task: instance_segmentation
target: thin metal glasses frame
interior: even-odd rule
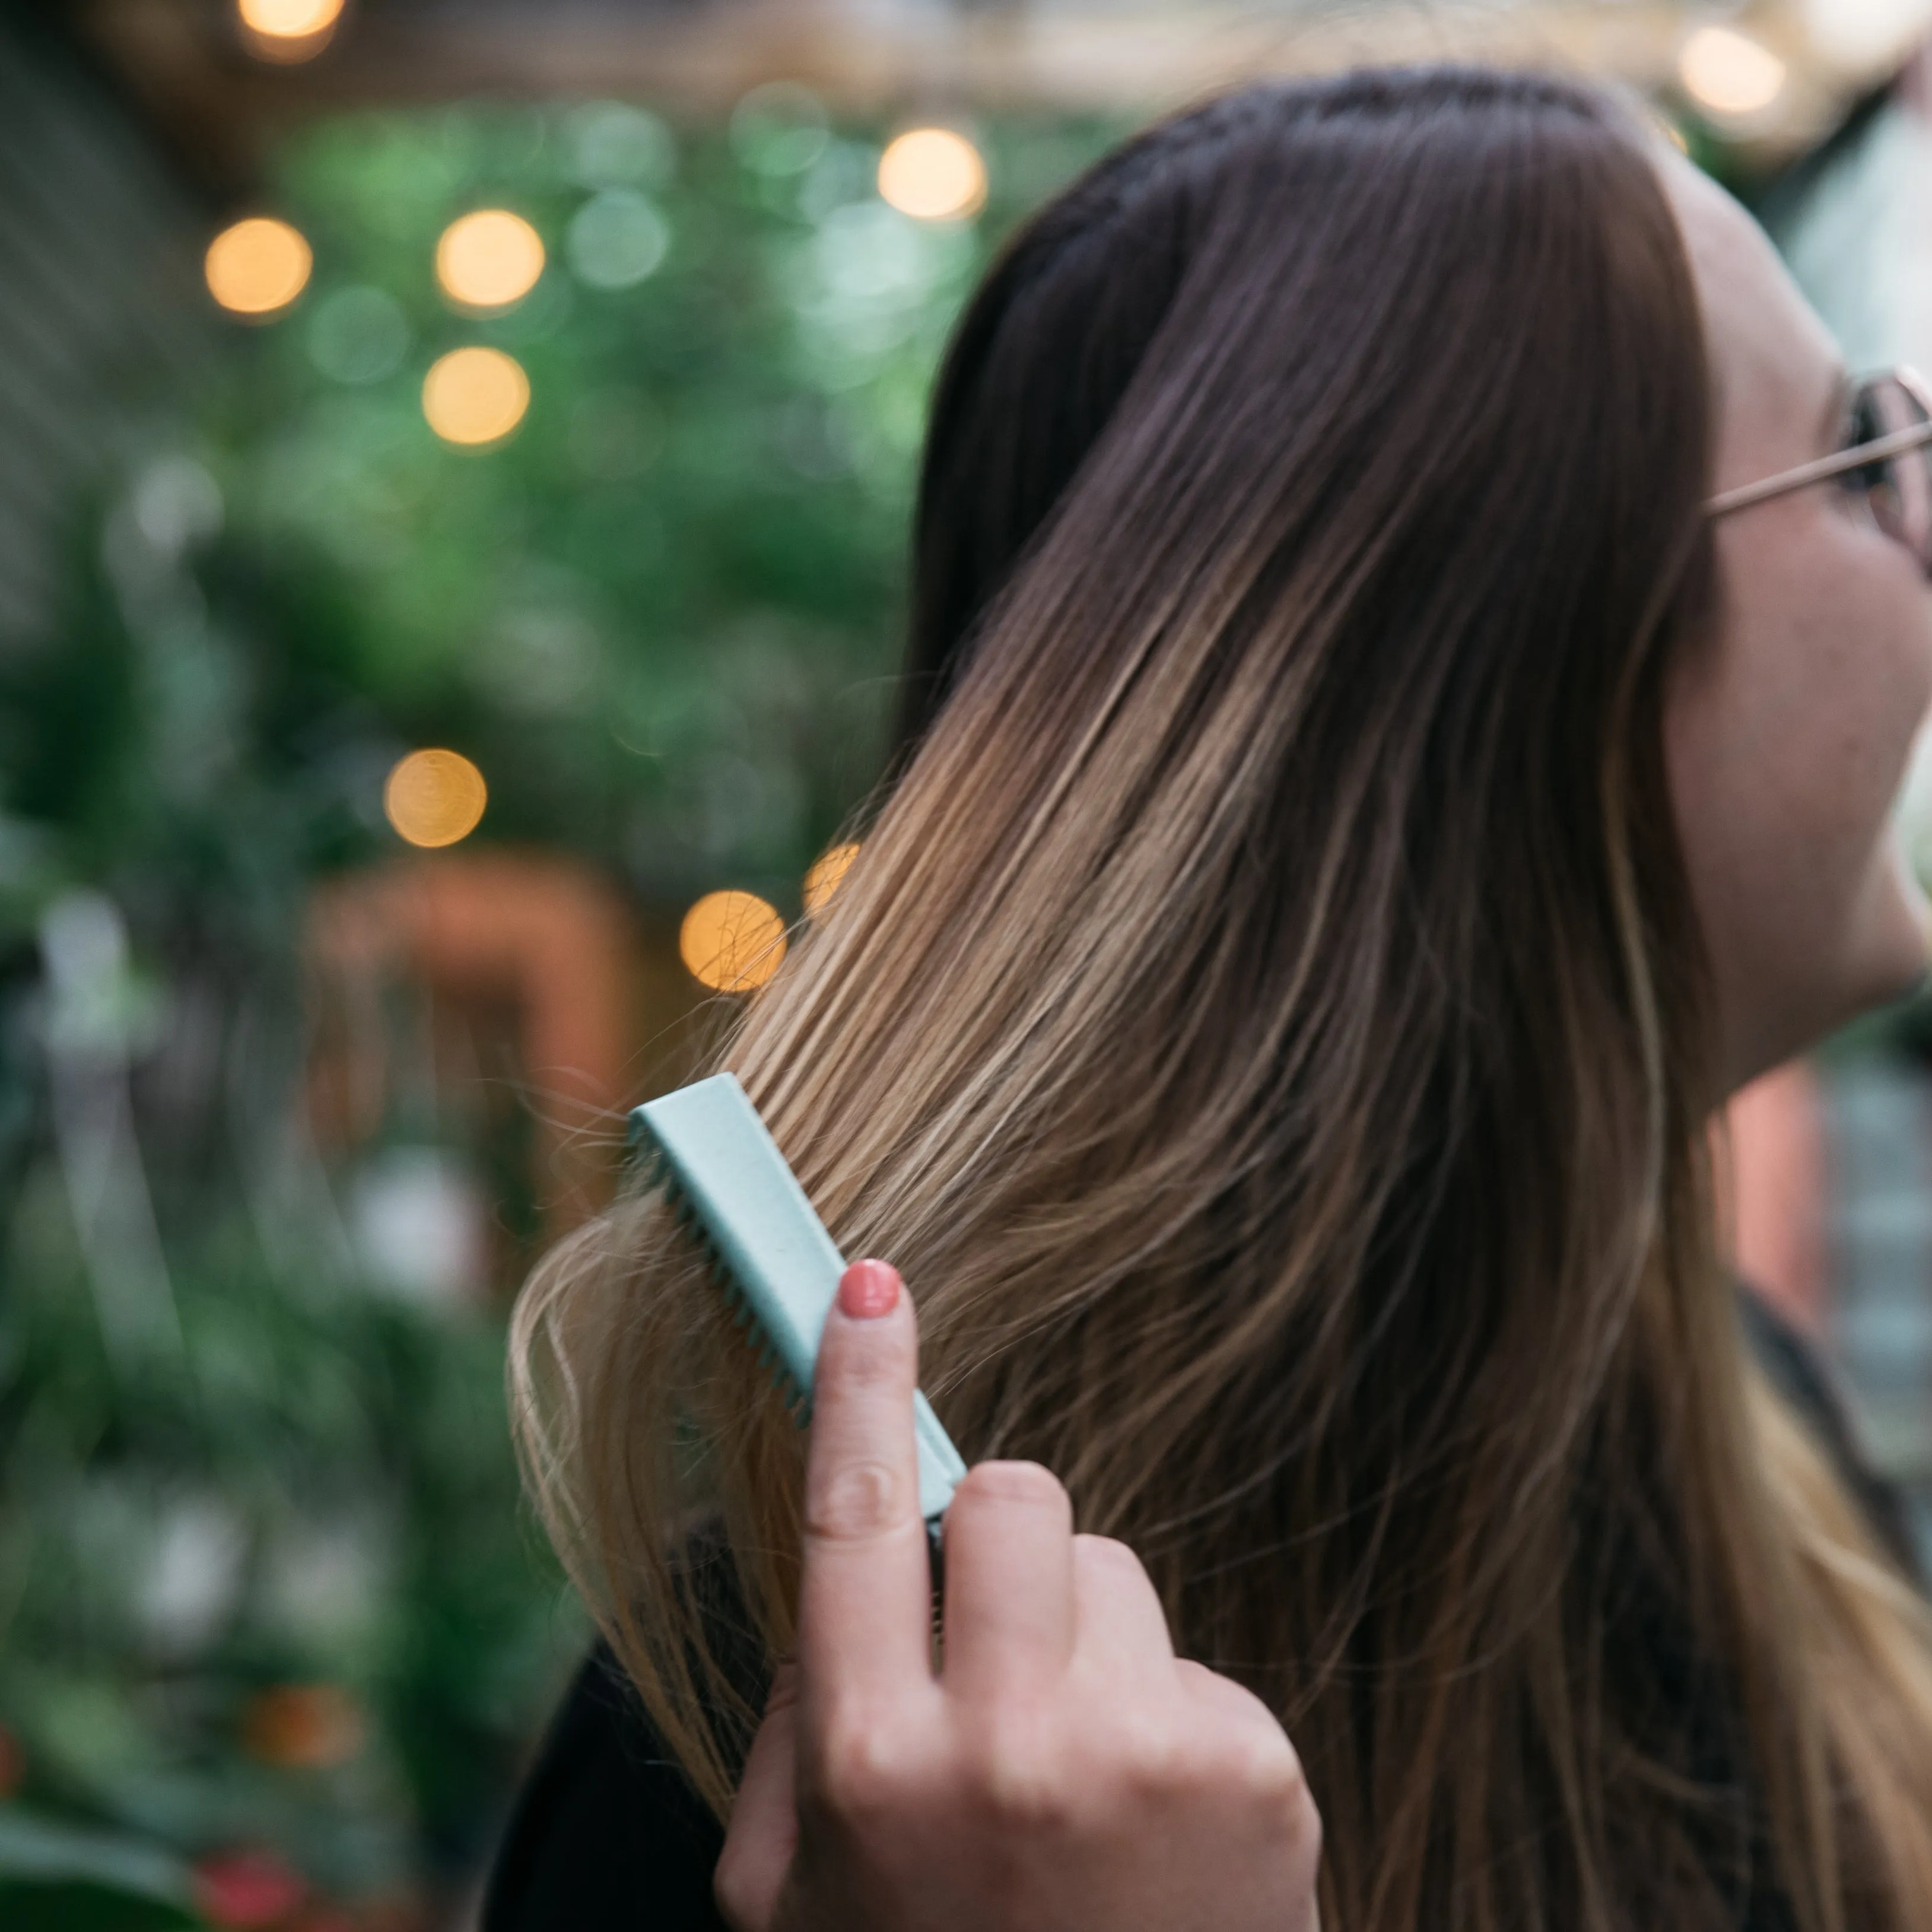
[[[1932,419],[1722,493],[1708,500],[1706,506],[1707,514],[1720,517],[1932,443]],[[1903,366],[1888,373],[1932,418],[1932,386],[1913,369]]]

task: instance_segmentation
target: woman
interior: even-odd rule
[[[1932,680],[1923,452],[1808,482],[1807,464],[1882,429],[1907,391],[1847,392],[1826,340],[1745,217],[1591,92],[1544,78],[1443,70],[1253,90],[1178,118],[1106,160],[1019,236],[966,314],[937,393],[916,537],[911,748],[843,891],[747,1013],[727,1052],[845,1252],[890,1255],[918,1298],[922,1382],[968,1456],[1037,1462],[1064,1482],[1081,1523],[1136,1552],[1180,1653],[1244,1687],[1287,1727],[1324,1822],[1321,1917],[1346,1932],[1932,1925],[1932,1652],[1916,1603],[1810,1427],[1744,1355],[1734,1296],[1714,1256],[1705,1124],[1730,1090],[1921,974],[1920,904],[1894,858],[1886,820]],[[725,1811],[769,1664],[794,1648],[801,1463],[796,1438],[650,1201],[633,1200],[550,1260],[520,1312],[520,1410],[554,1532],[692,1790]],[[791,1856],[766,1808],[735,1825],[725,1898],[740,1922],[842,1923],[824,1848],[839,1815],[806,1800],[789,1905],[770,1874]],[[1187,1924],[1246,1923],[1208,1895]]]

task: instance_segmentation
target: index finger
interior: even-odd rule
[[[926,1532],[920,1513],[913,1400],[916,1383],[916,1323],[896,1272],[880,1261],[861,1261],[844,1271],[836,1304],[826,1318],[817,1359],[805,1492],[803,1558],[797,1638],[801,1710],[808,1731],[832,1702],[902,1694],[917,1684],[932,1684],[930,1581]]]

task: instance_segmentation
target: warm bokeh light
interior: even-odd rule
[[[1721,118],[1754,116],[1773,105],[1783,91],[1788,76],[1785,62],[1768,48],[1745,34],[1726,27],[1712,26],[1700,28],[1685,41],[1678,59],[1679,76],[1685,91],[1700,106]]]
[[[447,297],[464,308],[478,310],[503,309],[520,301],[535,285],[545,266],[545,247],[534,227],[521,217],[506,209],[488,208],[462,216],[445,229],[436,246],[436,269],[439,282]]]
[[[275,63],[298,63],[320,53],[329,42],[343,10],[344,0],[237,0],[237,11],[244,44],[259,57]]]
[[[207,250],[204,267],[208,286],[216,302],[232,314],[254,318],[272,316],[290,305],[308,284],[313,265],[312,251],[304,237],[290,224],[271,218],[254,216],[236,223],[217,236]]]
[[[428,748],[409,753],[392,769],[385,786],[384,806],[388,820],[402,838],[418,847],[438,848],[455,844],[472,832],[483,816],[488,800],[487,787],[478,767],[460,754],[444,748]]]
[[[828,904],[837,892],[860,848],[856,842],[845,842],[829,848],[807,871],[803,883],[803,899],[806,912],[814,914]]]
[[[243,24],[256,33],[275,38],[307,38],[324,32],[334,24],[343,10],[344,0],[238,0],[238,10]]]
[[[706,894],[689,908],[680,928],[680,952],[686,968],[705,986],[725,992],[748,992],[764,985],[776,970],[787,950],[784,924],[776,908],[756,894],[728,889]]]
[[[527,410],[530,394],[529,380],[520,364],[508,354],[490,347],[471,346],[448,352],[432,364],[425,378],[422,393],[423,412],[432,430],[446,441],[468,448],[497,443],[515,430]]]
[[[926,220],[961,219],[976,213],[986,200],[987,180],[985,165],[974,145],[956,131],[940,128],[925,128],[902,134],[886,146],[878,165],[878,184],[880,194],[888,203],[904,214]]]

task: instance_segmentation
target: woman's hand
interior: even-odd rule
[[[912,1404],[916,1354],[914,1317],[894,1270],[876,1262],[848,1270],[819,1354],[808,1463],[797,1664],[782,1671],[751,1754],[716,1880],[720,1906],[737,1932],[1314,1932],[1321,1824],[1292,1747],[1274,1717],[1250,1694],[1199,1665],[1175,1659],[1160,1601],[1136,1556],[1122,1544],[1073,1533],[1068,1496],[1052,1474],[1030,1463],[980,1464],[961,1486],[946,1516],[944,1669],[934,1671],[926,1539],[918,1511]]]

